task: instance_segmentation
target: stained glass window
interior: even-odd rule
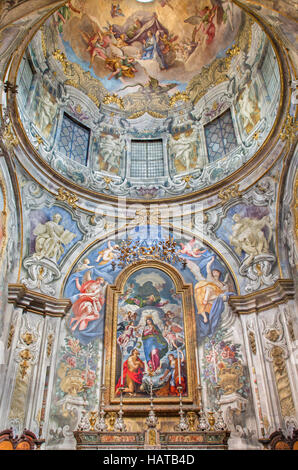
[[[33,77],[33,72],[29,62],[27,58],[25,57],[24,56],[21,62],[18,77],[18,83],[19,91],[18,95],[24,107],[26,103],[29,92]]]
[[[163,147],[163,143],[161,139],[156,140],[131,140],[131,163],[130,176],[137,178],[144,178],[164,176],[164,168]]]
[[[237,146],[237,142],[230,109],[209,123],[204,127],[207,149],[208,157],[210,162],[216,161],[221,158],[232,150]]]
[[[78,123],[66,114],[64,114],[63,119],[58,146],[58,150],[63,153],[68,157],[73,160],[83,165],[87,165],[88,150],[90,134],[90,130],[84,126]]]

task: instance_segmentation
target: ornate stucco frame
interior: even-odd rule
[[[115,391],[116,357],[117,312],[118,300],[119,296],[124,292],[124,287],[127,280],[133,273],[145,268],[152,268],[159,269],[170,277],[175,285],[176,292],[182,294],[182,304],[183,306],[186,348],[188,391],[188,396],[183,397],[183,404],[188,408],[192,408],[197,407],[198,365],[196,362],[196,353],[195,349],[196,339],[196,331],[195,312],[193,300],[193,288],[192,284],[186,284],[178,270],[165,262],[153,260],[141,260],[130,265],[119,274],[114,285],[107,286],[105,326],[105,338],[104,342],[105,354],[105,370],[103,379],[106,387],[107,392],[105,398],[105,410],[112,410],[119,409],[120,396],[116,396]],[[132,411],[149,410],[150,402],[149,398],[141,397],[127,397],[123,396],[124,411]],[[179,397],[154,397],[154,403],[158,410],[166,412],[178,411]]]
[[[6,188],[3,175],[0,168],[0,191],[2,192],[3,200],[3,210],[2,210],[0,215],[2,216],[2,229],[3,235],[2,233],[3,238],[0,242],[0,267],[1,267],[3,260],[7,242],[7,197]]]

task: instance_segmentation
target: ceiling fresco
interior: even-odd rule
[[[80,65],[85,71],[89,70],[93,77],[99,79],[106,90],[123,95],[137,90],[137,86],[143,86],[155,80],[165,86],[164,90],[184,90],[188,82],[205,66],[210,65],[215,58],[225,55],[225,50],[232,45],[239,31],[244,13],[235,5],[230,2],[199,0],[195,2],[191,0],[158,0],[148,3],[140,3],[135,0],[122,0],[118,2],[99,2],[95,0],[72,0],[54,14],[54,24],[59,34],[67,59]]]
[[[58,174],[93,192],[105,194],[114,197],[125,196],[135,199],[172,198],[209,187],[240,169],[261,147],[275,123],[281,91],[279,63],[270,41],[262,27],[233,2],[217,0],[176,0],[144,2],[132,0],[98,2],[94,0],[71,0],[46,19],[29,44],[19,68],[17,102],[23,127],[35,151]],[[151,155],[152,141],[159,149],[157,154]]]

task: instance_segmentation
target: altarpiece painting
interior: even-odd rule
[[[122,391],[125,404],[134,406],[138,404],[148,404],[151,392],[155,401],[164,407],[179,401],[179,386],[182,387],[183,401],[192,404],[195,400],[197,371],[192,370],[195,362],[195,324],[193,300],[193,289],[191,284],[185,284],[179,272],[174,268],[160,261],[140,261],[123,270],[118,277],[115,284],[107,286],[105,337],[105,347],[106,351],[104,379],[109,392],[107,406],[119,403],[120,391]]]

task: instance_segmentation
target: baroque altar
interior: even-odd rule
[[[230,431],[211,431],[161,432],[157,431],[157,440],[154,439],[150,441],[150,434],[145,431],[141,433],[131,432],[124,433],[120,432],[77,431],[76,431],[74,433],[76,441],[77,450],[92,450],[131,449],[135,450],[154,449],[168,450],[173,449],[181,450],[186,449],[201,450],[205,449],[220,450],[228,450],[227,442],[230,435]]]

